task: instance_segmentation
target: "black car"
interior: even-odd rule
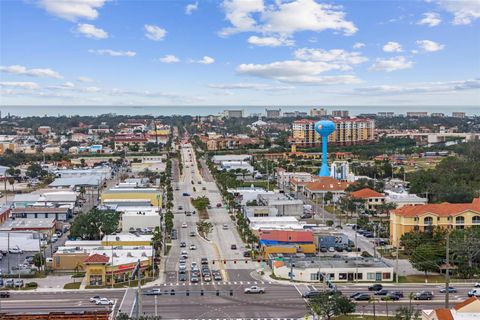
[[[374,284],[368,287],[369,292],[370,291],[379,291],[383,289],[383,286],[380,284]]]
[[[351,295],[350,296],[351,299],[353,299],[357,296],[363,293],[360,292],[357,292]]]
[[[181,281],[187,281],[187,277],[186,273],[179,273],[178,280]]]
[[[8,298],[10,297],[10,293],[9,292],[1,291],[0,292],[0,298]]]
[[[353,298],[356,301],[369,301],[370,299],[370,295],[366,293],[362,293],[358,295]]]
[[[388,290],[384,289],[380,290],[379,290],[374,293],[374,295],[382,296],[386,296],[389,292]]]
[[[236,250],[237,248],[236,244],[232,244],[231,246],[231,250]]]
[[[244,251],[243,253],[243,257],[251,257],[251,252],[249,251]]]
[[[208,259],[206,258],[201,258],[201,264],[204,265],[208,265]]]
[[[303,294],[302,295],[303,298],[311,299],[312,298],[318,297],[321,293],[321,291],[312,290],[307,292],[306,292]]]
[[[401,291],[390,291],[390,292],[391,295],[395,295],[401,298],[405,297],[404,296],[403,292]]]
[[[389,293],[386,295],[381,297],[381,300],[385,301],[389,300],[396,301],[400,300],[401,297],[397,295],[390,293]]]
[[[421,292],[415,293],[414,300],[432,300],[433,298],[433,293],[425,291]]]
[[[182,241],[180,244],[181,249],[182,248],[186,247],[186,243]]]

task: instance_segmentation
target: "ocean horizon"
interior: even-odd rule
[[[348,110],[351,116],[362,114],[375,114],[379,112],[393,112],[399,115],[404,115],[408,112],[414,112],[443,113],[447,116],[454,112],[464,112],[469,116],[475,116],[480,115],[480,106],[381,106],[239,106],[222,106],[218,105],[210,106],[206,105],[186,106],[181,105],[175,106],[124,106],[102,105],[95,106],[91,105],[84,106],[76,105],[34,106],[36,105],[12,106],[0,106],[0,110],[2,117],[9,115],[22,117],[37,116],[96,116],[104,114],[130,115],[132,116],[145,115],[158,116],[189,115],[196,116],[217,115],[222,113],[226,110],[243,110],[245,116],[256,114],[265,114],[265,109],[281,109],[282,112],[291,112],[298,111],[307,113],[313,108],[325,108],[329,113],[333,110]]]

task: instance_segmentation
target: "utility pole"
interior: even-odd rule
[[[398,240],[397,238],[396,253],[396,263],[395,261],[396,267],[395,266],[396,273],[396,283],[400,282],[399,281],[399,245]]]
[[[449,292],[450,274],[450,261],[449,257],[450,237],[450,233],[448,230],[446,237],[446,261],[445,280],[445,308],[449,309]]]

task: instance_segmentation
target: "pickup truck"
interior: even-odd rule
[[[244,293],[247,294],[264,294],[265,292],[265,288],[263,288],[256,286],[250,286],[252,287],[246,288],[244,289]]]

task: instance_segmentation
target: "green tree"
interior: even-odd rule
[[[42,169],[42,168],[39,164],[35,163],[33,163],[27,168],[26,175],[32,178],[41,178],[47,175],[47,171]]]
[[[213,228],[213,224],[207,221],[200,221],[198,222],[197,223],[197,229],[200,234],[206,238],[208,238],[208,235],[212,232]]]
[[[119,223],[119,214],[114,211],[103,211],[95,209],[88,211],[90,212],[79,214],[72,224],[70,232],[71,236],[75,237],[79,237],[85,240],[101,240],[102,235],[109,234],[113,234],[117,230]]]
[[[327,292],[322,292],[321,294],[310,300],[310,306],[313,312],[321,318],[328,320],[335,316],[346,315],[355,311],[356,304],[347,297],[340,294],[331,294]]]
[[[40,269],[41,267],[45,265],[45,260],[44,256],[40,253],[36,253],[33,258],[33,263],[36,267]]]
[[[425,273],[425,278],[427,278],[427,272],[437,272],[444,259],[445,255],[445,251],[444,247],[440,244],[434,243],[422,243],[414,249],[409,259],[409,260],[414,268]]]
[[[420,319],[420,311],[418,310],[414,310],[411,306],[409,307],[403,306],[399,308],[398,308],[395,315],[395,320],[416,320]]]

